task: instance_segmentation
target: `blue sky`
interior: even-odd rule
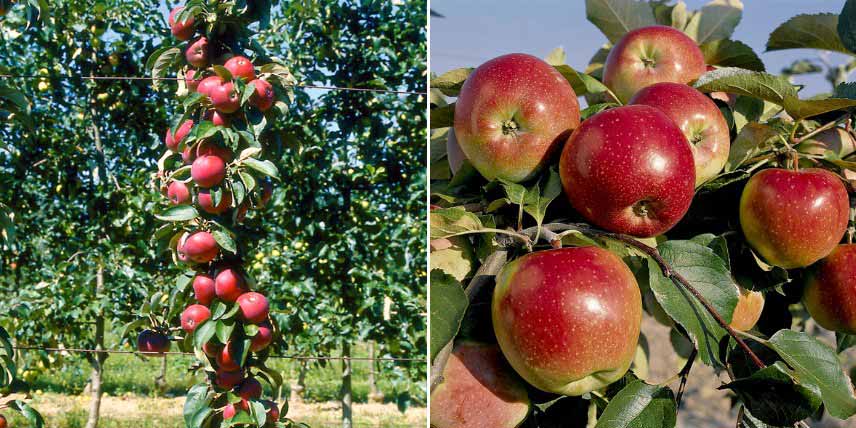
[[[543,57],[555,47],[562,46],[566,51],[568,64],[579,70],[584,69],[592,55],[607,40],[597,28],[586,20],[584,0],[529,0],[522,2],[482,0],[431,0],[431,9],[443,14],[446,18],[431,18],[430,49],[431,70],[438,74],[463,66],[475,66],[498,55],[514,52],[523,52]],[[782,68],[801,58],[818,58],[820,51],[806,50],[795,50],[764,52],[769,33],[786,20],[798,14],[828,12],[839,13],[845,0],[744,0],[744,12],[733,38],[748,44],[758,53],[770,72],[779,73]],[[820,74],[795,78],[795,82],[806,85],[802,93],[806,95],[829,91],[830,87]],[[847,57],[841,54],[824,54],[825,58],[835,64],[843,63]],[[684,0],[690,10],[697,10],[708,1]]]

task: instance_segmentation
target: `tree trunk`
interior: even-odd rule
[[[100,408],[103,391],[102,386],[103,365],[107,357],[107,353],[95,353],[89,355],[88,359],[92,367],[92,371],[90,383],[90,390],[91,398],[89,416],[86,424],[86,428],[97,428],[100,414]],[[95,320],[95,350],[104,350],[105,326],[103,312],[98,311]],[[96,276],[95,298],[98,299],[104,288],[104,266],[99,264]]]
[[[155,384],[156,388],[160,395],[164,394],[166,390],[166,383],[167,361],[167,355],[164,355],[161,361],[161,371],[159,376],[155,380]]]
[[[369,370],[368,377],[370,389],[369,396],[369,402],[376,403],[382,403],[384,398],[384,394],[378,390],[376,379],[376,363],[374,359],[375,357],[375,341],[370,341],[368,345],[369,347]]]
[[[303,402],[305,389],[305,379],[309,360],[304,359],[300,360],[300,364],[297,383],[291,387],[290,400],[292,402]]]
[[[350,359],[351,353],[350,345],[346,340],[342,347],[342,384],[341,391],[342,413],[342,428],[353,428],[353,419],[352,408],[353,404],[352,387],[352,364]]]

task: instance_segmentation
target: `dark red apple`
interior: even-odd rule
[[[757,173],[750,178],[742,193],[739,210],[740,223],[746,239],[751,246],[767,263],[787,269],[805,267],[829,255],[840,241],[847,227],[849,212],[849,201],[847,191],[841,180],[834,174],[826,170],[810,168],[797,171],[778,168],[770,168]]]
[[[580,124],[579,107],[576,95],[567,80],[549,64],[533,56],[524,54],[510,54],[495,58],[483,64],[473,71],[466,80],[457,99],[454,120],[454,129],[459,145],[472,165],[488,180],[499,178],[515,182],[523,181],[534,176],[547,162],[574,128]]]
[[[165,143],[168,149],[174,152],[178,152],[179,145],[191,130],[195,123],[191,120],[187,120],[183,123],[182,123],[176,131],[175,135],[173,135],[172,130],[168,127],[165,138]]]
[[[137,340],[137,350],[147,356],[162,356],[164,352],[169,351],[171,343],[166,335],[152,330],[146,329],[139,334]]]
[[[191,166],[191,176],[194,182],[199,186],[205,188],[213,187],[221,183],[226,174],[226,165],[223,159],[217,156],[209,155],[204,155],[196,157]]]
[[[641,105],[612,108],[588,118],[573,134],[565,145],[559,164],[559,170],[565,192],[574,208],[591,222],[610,231],[644,237],[660,235],[674,226],[687,212],[694,194],[695,170],[692,151],[680,128],[662,112],[652,107]]]
[[[189,45],[185,53],[185,57],[188,63],[198,68],[205,68],[208,64],[208,39],[205,37],[201,37]]]
[[[230,208],[232,200],[231,193],[227,191],[223,191],[219,204],[215,206],[209,189],[199,189],[197,196],[197,203],[203,211],[216,215],[224,212]]]
[[[197,274],[194,279],[192,285],[194,292],[195,298],[201,305],[209,306],[216,296],[214,279],[210,276],[205,274]]]
[[[243,294],[248,291],[245,284],[243,277],[238,271],[232,268],[226,268],[219,272],[215,279],[215,292],[217,297],[226,302],[234,302]]]
[[[695,80],[706,71],[706,63],[703,54],[694,40],[681,31],[667,26],[650,26],[632,30],[625,34],[611,50],[604,65],[603,76],[603,83],[611,89],[622,102],[627,102],[638,90],[656,83],[669,82],[686,84]]]
[[[171,204],[176,205],[181,205],[190,203],[192,198],[191,197],[190,191],[185,183],[178,181],[172,181],[169,185],[167,189],[167,197]]]
[[[819,325],[829,330],[849,334],[856,334],[856,244],[843,244],[837,246],[830,254],[819,262],[810,270],[804,290],[803,301],[808,312]]]
[[[241,384],[237,390],[237,394],[241,397],[246,400],[256,400],[260,398],[262,393],[262,386],[260,382],[254,378],[246,378]]]
[[[275,94],[272,85],[266,81],[261,79],[256,79],[251,82],[256,86],[253,95],[249,98],[249,103],[263,112],[268,110],[273,105],[275,98]]]
[[[265,296],[256,292],[248,292],[240,295],[237,299],[240,309],[240,313],[243,319],[250,323],[256,324],[266,320],[269,314],[269,302]]]
[[[720,110],[712,100],[693,88],[684,84],[666,82],[654,84],[637,91],[628,104],[647,105],[658,109],[664,113],[678,125],[692,148],[695,163],[696,187],[716,176],[724,167],[729,155],[730,141],[729,127]]]
[[[279,409],[276,403],[272,401],[268,400],[262,400],[261,402],[264,406],[266,410],[266,419],[267,423],[270,423],[279,421],[280,414]]]
[[[175,22],[175,16],[185,7],[180,6],[173,9],[169,14],[168,23],[171,29],[171,32],[174,37],[179,40],[185,41],[191,38],[195,32],[195,26],[194,28],[195,19],[191,17],[182,22]]]
[[[193,333],[198,326],[210,318],[211,314],[209,309],[205,306],[198,304],[193,304],[186,308],[181,315],[181,325],[184,331],[188,333],[188,334]]]
[[[226,114],[233,113],[240,108],[241,97],[232,82],[226,82],[211,89],[209,94],[213,107],[218,111]]]
[[[183,243],[180,240],[179,251],[185,254],[189,260],[195,263],[207,263],[214,259],[219,252],[219,248],[213,236],[208,232],[204,231],[200,231],[185,236]]]
[[[239,370],[237,371],[230,371],[220,370],[216,372],[215,383],[219,388],[227,390],[233,388],[241,383],[244,377],[243,372]]]
[[[603,387],[621,378],[629,368],[635,355],[641,326],[642,304],[640,290],[633,274],[620,258],[609,251],[594,247],[560,249],[530,253],[507,264],[497,276],[492,306],[493,327],[502,352],[516,372],[537,389],[558,394],[577,396]]]
[[[253,352],[259,352],[268,347],[273,340],[273,334],[274,334],[272,325],[268,321],[264,321],[258,324],[258,333],[251,338],[250,350]]]
[[[225,61],[224,67],[229,70],[233,78],[236,79],[240,78],[245,80],[246,82],[250,82],[256,78],[254,66],[248,58],[241,56],[235,56]]]

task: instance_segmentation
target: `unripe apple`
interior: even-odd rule
[[[187,236],[181,246],[180,251],[186,254],[190,261],[197,263],[207,263],[214,259],[219,252],[219,248],[212,234],[205,231],[199,231]]]
[[[193,92],[197,91],[200,84],[201,80],[196,79],[197,71],[190,69],[185,74],[185,83],[188,89],[188,91]]]
[[[745,289],[737,285],[738,291],[738,302],[735,307],[730,325],[734,329],[740,331],[748,331],[753,328],[760,318],[762,313],[765,301],[763,293]]]
[[[240,369],[240,349],[236,349],[236,346],[232,340],[229,340],[216,356],[216,364],[220,370],[231,371],[235,371]]]
[[[202,79],[197,88],[197,92],[206,96],[210,97],[211,91],[215,88],[220,86],[224,83],[223,79],[218,76],[214,75]]]
[[[166,335],[152,330],[146,329],[139,334],[137,340],[137,350],[145,356],[162,356],[164,352],[169,351],[171,343]]]
[[[260,382],[254,378],[247,378],[241,383],[236,394],[246,400],[256,400],[260,398],[262,393],[262,386]]]
[[[195,123],[191,120],[187,120],[183,123],[182,123],[176,131],[175,135],[172,134],[172,129],[168,127],[165,138],[165,143],[168,149],[174,152],[178,152],[179,145],[187,135],[192,129]]]
[[[229,303],[234,302],[243,294],[248,291],[246,287],[245,282],[241,274],[232,268],[228,268],[219,272],[215,279],[215,292],[217,297],[222,300]]]
[[[199,186],[205,188],[213,187],[221,183],[226,174],[226,166],[224,160],[217,156],[209,155],[204,155],[196,157],[191,166],[191,176],[194,182]]]
[[[457,98],[454,121],[455,135],[462,150],[473,166],[488,180],[499,178],[515,182],[523,181],[534,176],[546,163],[580,121],[579,106],[576,95],[567,80],[549,64],[533,56],[524,54],[510,54],[495,58],[483,64],[473,71],[466,80]]]
[[[601,388],[621,378],[629,368],[636,352],[641,323],[642,307],[640,290],[631,271],[618,256],[597,247],[559,249],[530,253],[507,264],[497,276],[492,306],[493,325],[500,348],[511,365],[527,382],[544,391],[576,396]]]
[[[675,122],[684,134],[693,152],[696,176],[696,187],[716,176],[724,167],[729,155],[730,141],[729,127],[721,112],[714,102],[692,87],[682,84],[665,82],[652,85],[639,90],[631,99],[629,104],[647,105],[658,109]]]
[[[611,89],[622,102],[627,102],[638,90],[656,83],[669,82],[686,84],[695,80],[706,71],[706,63],[703,54],[694,40],[681,31],[667,26],[650,26],[632,30],[625,34],[611,50],[604,65],[603,76],[603,83]]]
[[[268,347],[273,340],[273,328],[269,321],[264,321],[258,324],[258,333],[251,338],[250,350],[253,352],[259,352]]]
[[[267,423],[271,423],[279,421],[280,414],[279,409],[276,403],[270,400],[262,400],[261,402],[264,406],[266,410],[266,419]]]
[[[269,314],[269,302],[265,296],[256,292],[248,292],[240,295],[237,299],[240,309],[240,313],[243,319],[250,323],[256,324],[266,320]]]
[[[260,79],[256,79],[251,82],[256,86],[253,95],[249,98],[249,103],[263,112],[268,110],[273,105],[275,97],[275,93],[271,84],[264,80]]]
[[[184,331],[188,333],[188,334],[193,333],[198,326],[210,318],[211,314],[209,309],[205,306],[198,304],[193,304],[186,308],[181,315],[181,325]]]
[[[564,147],[559,164],[559,170],[564,190],[573,207],[591,222],[610,231],[644,237],[660,235],[673,227],[686,213],[694,196],[695,170],[692,151],[680,128],[662,112],[652,107],[641,105],[611,108],[587,119],[572,135]]]
[[[827,256],[840,241],[847,227],[849,211],[849,203],[847,191],[839,178],[827,170],[811,168],[797,171],[775,168],[770,168],[757,173],[750,178],[742,193],[739,209],[740,223],[747,242],[767,263],[787,269],[805,267]]]
[[[207,120],[211,121],[214,125],[228,127],[231,123],[231,118],[227,115],[216,110],[207,110],[203,117],[206,121]]]
[[[837,246],[831,253],[810,269],[804,290],[803,301],[808,312],[819,325],[829,330],[849,334],[856,334],[856,244],[843,244]]]
[[[229,390],[240,384],[244,377],[242,371],[230,371],[218,370],[216,373],[215,383],[219,388]]]
[[[525,385],[504,359],[501,352],[496,346],[471,342],[456,343],[443,371],[443,382],[437,386],[431,394],[430,422],[433,428],[513,428],[519,426],[529,413],[530,402]]]
[[[247,83],[255,79],[255,72],[253,64],[248,58],[241,56],[235,56],[225,61],[224,67],[229,70],[233,78],[236,79],[240,78],[245,80]]]
[[[195,32],[195,28],[194,26],[195,20],[192,16],[183,22],[175,22],[175,16],[185,7],[180,6],[173,9],[170,13],[168,20],[172,35],[178,40],[185,41],[191,38]]]
[[[456,175],[466,159],[466,155],[463,153],[455,135],[454,128],[449,128],[447,136],[447,142],[446,146],[447,158],[452,174]]]
[[[241,97],[232,82],[226,82],[216,87],[215,87],[210,90],[210,97],[213,107],[222,113],[233,113],[240,108]]]
[[[192,198],[191,197],[190,191],[185,183],[178,181],[173,181],[168,185],[167,192],[167,196],[171,204],[176,205],[181,205],[190,203]]]
[[[800,143],[797,148],[800,152],[809,154],[822,155],[827,151],[831,151],[841,158],[848,156],[856,151],[856,141],[851,133],[840,127],[835,127],[820,132],[811,138]]]
[[[214,280],[211,276],[204,274],[197,274],[194,279],[192,285],[194,292],[195,298],[201,305],[209,306],[216,296],[215,291],[215,284]]]
[[[187,62],[197,68],[205,68],[208,64],[208,39],[203,36],[188,46],[185,55]]]
[[[214,206],[212,197],[209,189],[199,189],[197,196],[197,203],[203,211],[216,215],[224,212],[230,208],[232,200],[231,193],[223,190],[219,205]]]

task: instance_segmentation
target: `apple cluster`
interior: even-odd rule
[[[674,227],[687,214],[696,190],[722,172],[730,152],[729,126],[714,99],[733,104],[734,96],[725,93],[703,94],[690,85],[710,69],[697,43],[678,29],[652,25],[627,32],[609,51],[602,78],[614,105],[581,121],[578,97],[568,80],[546,61],[522,53],[496,57],[473,70],[462,84],[455,106],[453,127],[448,134],[447,154],[453,174],[457,174],[465,160],[486,179],[517,183],[532,179],[558,158],[558,170],[565,196],[577,215],[605,231],[637,238],[659,237]],[[431,392],[432,427],[516,427],[526,418],[530,405],[525,383],[546,392],[577,397],[619,380],[632,365],[640,334],[642,300],[636,278],[621,258],[599,247],[575,247],[532,252],[506,264],[496,277],[491,308],[493,330],[497,344],[455,342],[440,384]],[[796,161],[792,167],[765,168],[751,177],[742,194],[739,219],[747,243],[766,263],[787,269],[815,266],[803,297],[809,311],[822,327],[856,334],[856,245],[839,245],[848,226],[849,199],[841,179],[828,170],[813,168],[800,169]],[[750,330],[760,318],[764,302],[763,294],[736,286],[740,295],[730,326],[736,330]],[[432,241],[432,250],[443,250],[451,246]]]
[[[270,380],[260,369],[277,332],[270,315],[270,305],[266,296],[253,288],[254,282],[242,266],[238,226],[245,221],[249,209],[263,209],[272,197],[273,187],[268,169],[246,166],[263,151],[257,118],[270,113],[278,97],[273,84],[265,79],[264,67],[258,68],[250,58],[232,53],[237,46],[230,33],[225,34],[206,29],[205,22],[214,19],[214,12],[178,6],[170,12],[168,21],[173,38],[187,43],[183,50],[183,89],[179,91],[186,111],[165,133],[166,153],[159,163],[157,178],[169,210],[183,214],[164,219],[177,222],[170,243],[175,262],[194,271],[191,281],[194,301],[180,313],[180,322],[187,344],[191,343],[208,374],[208,386],[217,397],[210,401],[216,416],[226,423],[275,425],[280,419],[278,404],[261,398],[263,389],[259,379]],[[138,335],[137,350],[148,355],[160,355],[170,349],[169,328],[161,326],[145,330]]]

